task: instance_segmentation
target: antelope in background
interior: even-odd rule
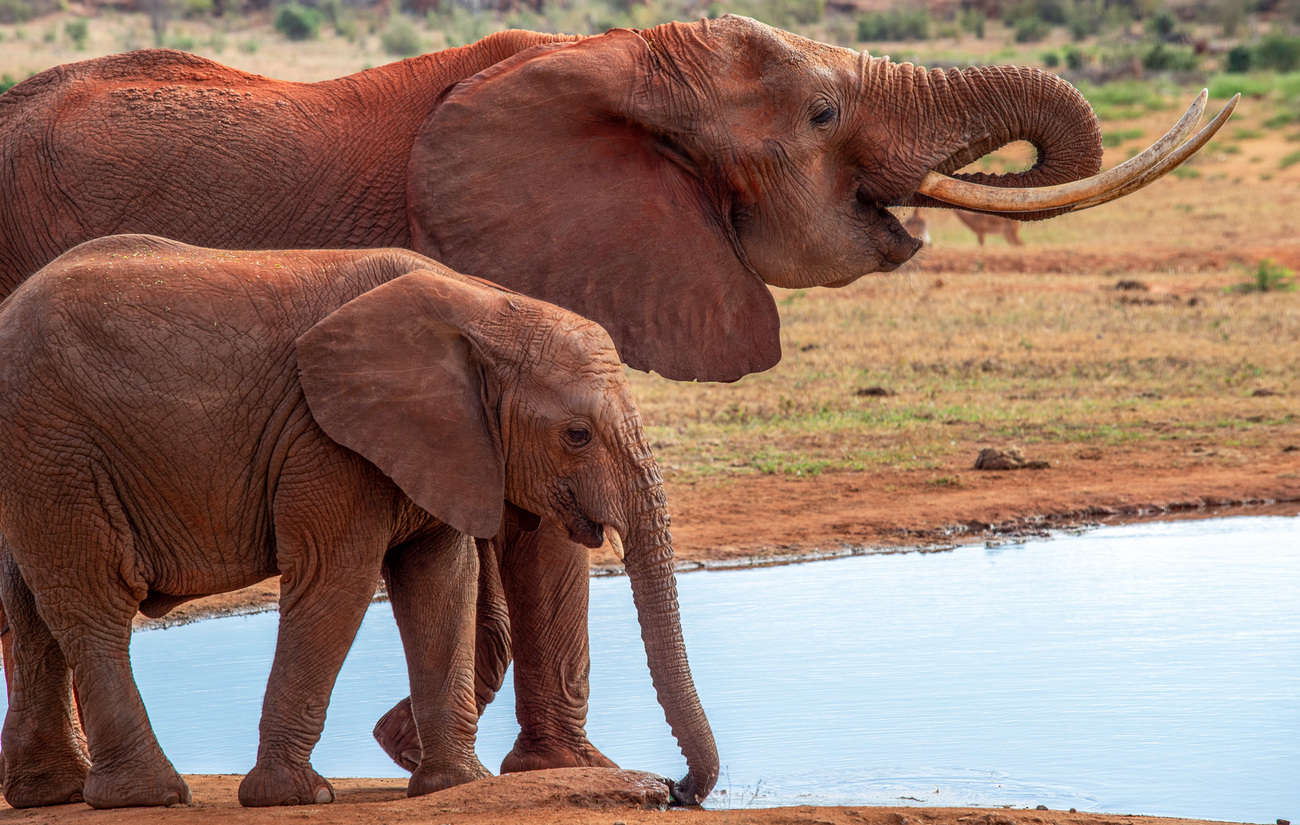
[[[1024,245],[1018,234],[1020,222],[1014,220],[987,214],[953,210],[956,217],[976,234],[980,246],[984,245],[986,234],[1001,234],[1009,244],[1017,246]]]
[[[1019,246],[1024,244],[1019,235],[1019,222],[996,216],[959,210],[952,210],[956,217],[976,233],[979,245],[983,246],[986,234],[1001,234],[1012,245]],[[904,229],[914,237],[918,238],[927,246],[931,245],[931,238],[928,232],[926,219],[921,208],[916,208],[908,219],[903,222]]]

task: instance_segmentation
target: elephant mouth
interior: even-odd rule
[[[565,529],[572,541],[592,549],[600,548],[605,542],[605,534],[603,524],[599,521],[588,516],[579,505],[573,490],[563,484],[552,499],[555,505],[555,513],[561,526]]]
[[[591,549],[600,548],[605,542],[604,525],[591,519],[583,514],[577,513],[566,526],[571,540]]]
[[[880,201],[863,188],[859,188],[856,197],[859,214],[866,219],[869,231],[874,237],[875,243],[871,244],[878,257],[874,272],[891,272],[907,262],[922,248],[923,244],[907,232],[894,214]],[[855,276],[821,284],[832,288],[846,286],[861,276]]]

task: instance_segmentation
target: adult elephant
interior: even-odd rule
[[[408,247],[467,272],[577,311],[606,327],[626,364],[676,379],[728,381],[773,366],[780,357],[778,314],[768,287],[840,286],[905,263],[920,247],[886,208],[892,205],[960,206],[1036,219],[1113,197],[1161,173],[1171,161],[1137,159],[1119,176],[1078,184],[1101,167],[1101,135],[1092,111],[1075,89],[1052,75],[1023,67],[930,71],[816,43],[739,16],[582,38],[515,31],[327,82],[304,84],[270,80],[176,51],[142,51],[50,69],[0,96],[0,286],[5,292],[77,242],[112,233],[143,231],[202,246],[231,248]],[[587,739],[586,549],[553,532],[528,533],[509,518],[487,554],[479,606],[478,693],[480,706],[492,698],[513,652],[520,736],[501,770],[611,764]],[[1039,154],[1033,169],[1001,176],[948,176],[992,150],[1022,139]],[[420,748],[400,705],[376,731],[385,749],[410,767]]]

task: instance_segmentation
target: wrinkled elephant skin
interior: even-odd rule
[[[281,576],[279,636],[262,714],[257,762],[240,785],[240,803],[256,806],[331,802],[334,790],[310,765],[334,682],[382,573],[407,655],[412,688],[410,711],[423,744],[407,792],[417,796],[489,775],[473,752],[477,718],[474,672],[479,553],[473,540],[497,533],[506,507],[588,546],[600,546],[608,530],[627,537],[626,564],[657,695],[691,770],[679,787],[703,799],[718,776],[716,747],[691,681],[681,637],[662,484],[613,345],[600,326],[559,308],[464,277],[407,250],[226,253],[140,235],[102,238],[70,250],[20,286],[0,308],[0,526],[7,544],[0,586],[15,636],[12,696],[3,731],[7,800],[17,808],[84,800],[96,808],[187,803],[190,791],[153,738],[127,656],[133,618],[142,603],[176,601],[240,588],[277,574]],[[88,755],[76,740],[71,687],[74,673]]]

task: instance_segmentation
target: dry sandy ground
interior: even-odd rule
[[[497,777],[413,800],[405,799],[404,783],[397,780],[349,779],[335,780],[337,799],[332,805],[265,809],[241,809],[235,800],[239,776],[188,776],[195,803],[172,808],[95,811],[81,804],[23,811],[0,807],[0,821],[60,825],[277,825],[306,822],[315,825],[404,825],[408,823],[444,823],[448,825],[614,825],[653,824],[658,825],[977,825],[1171,825],[1198,821],[1166,818],[1038,810],[803,806],[771,809],[661,810],[667,794],[660,779],[641,772],[591,769],[569,769]]]

